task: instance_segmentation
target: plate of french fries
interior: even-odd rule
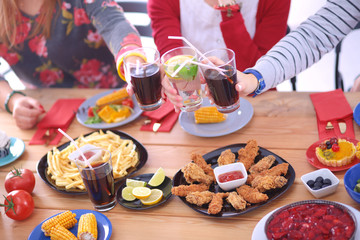
[[[83,209],[77,209],[73,210],[69,210],[58,213],[46,219],[39,224],[34,229],[30,234],[28,238],[30,240],[35,239],[39,240],[56,239],[61,239],[56,236],[67,236],[67,239],[73,239],[74,237],[78,237],[78,239],[92,239],[105,240],[110,239],[112,232],[112,225],[110,220],[103,214],[99,212],[91,210]]]
[[[111,152],[113,165],[113,172],[115,183],[119,182],[125,178],[130,176],[143,167],[147,161],[148,155],[147,151],[143,145],[134,138],[123,132],[115,130],[100,130],[81,135],[75,139],[76,144],[80,147],[87,144],[106,149]],[[38,163],[37,167],[37,171],[40,177],[52,188],[62,193],[75,194],[83,194],[87,192],[77,167],[75,163],[69,160],[68,156],[77,149],[71,142],[67,142],[57,147],[54,147],[43,156]]]

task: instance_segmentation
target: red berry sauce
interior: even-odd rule
[[[320,239],[343,240],[350,239],[355,230],[355,224],[353,219],[345,210],[330,204],[319,204],[307,203],[285,209],[278,213],[268,224],[266,230],[267,239],[279,239],[283,240],[288,239],[312,239],[316,240]]]
[[[228,182],[231,181],[239,179],[242,179],[244,177],[241,171],[232,171],[230,172],[224,173],[219,175],[218,178],[220,183]]]

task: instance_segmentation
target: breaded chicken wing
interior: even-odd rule
[[[258,148],[257,141],[255,140],[249,140],[246,145],[245,148],[242,148],[238,150],[238,156],[239,162],[242,162],[247,170],[253,165],[255,158],[258,154],[259,146]]]
[[[184,197],[188,195],[190,193],[199,191],[201,192],[209,189],[209,185],[207,185],[202,183],[200,184],[199,184],[181,185],[173,187],[172,187],[171,191],[173,195],[180,196],[180,197]]]
[[[253,174],[248,175],[247,182],[248,184],[252,184],[251,183],[255,177],[260,176],[266,176],[264,175],[271,176],[277,176],[286,175],[288,171],[288,168],[289,164],[287,163],[281,163],[283,164],[279,164],[267,170],[263,171],[259,173]]]
[[[210,185],[214,180],[214,178],[210,176],[205,174],[204,170],[194,163],[191,162],[182,168],[181,171],[183,172],[185,180],[189,183],[200,182],[198,183],[203,183],[207,185]]]
[[[212,199],[215,193],[208,191],[195,191],[197,192],[192,192],[187,195],[186,197],[186,201],[192,204],[194,204],[198,206],[201,206],[210,202],[211,202]]]
[[[242,210],[246,208],[247,203],[242,196],[238,195],[235,191],[231,192],[230,193],[226,200],[237,210]]]
[[[281,176],[271,176],[265,175],[267,176],[257,176],[251,183],[252,187],[257,188],[260,192],[264,192],[271,189],[281,188],[282,187],[287,183],[287,179],[285,177]]]
[[[249,170],[250,174],[260,173],[261,172],[265,170],[267,170],[271,167],[275,160],[275,156],[271,155],[270,155],[268,156],[267,156],[258,161],[257,163],[251,166]]]
[[[211,214],[217,214],[222,210],[223,204],[223,198],[228,196],[230,194],[228,193],[216,193],[213,197],[209,205],[208,209],[208,213]]]
[[[224,150],[219,157],[217,161],[219,166],[230,164],[235,162],[235,154],[230,151],[232,150],[228,149],[226,150]]]
[[[215,176],[213,170],[211,166],[211,164],[207,164],[204,158],[199,154],[193,153],[192,155],[191,153],[191,158],[196,165],[197,165],[204,170],[205,174],[206,174],[214,178],[215,178]]]
[[[242,185],[236,189],[237,193],[241,196],[248,202],[253,204],[263,202],[268,200],[268,196],[265,194],[260,192],[255,188],[251,187],[247,185]]]

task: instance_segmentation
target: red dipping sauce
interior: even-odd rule
[[[240,179],[244,178],[244,177],[241,171],[232,171],[230,172],[224,173],[219,175],[218,178],[219,182],[222,183],[231,181]]]
[[[353,219],[346,210],[331,204],[315,204],[309,203],[307,204],[303,204],[287,208],[279,212],[267,223],[266,234],[268,239],[325,239],[338,240],[349,239],[353,236],[355,229],[355,223]]]

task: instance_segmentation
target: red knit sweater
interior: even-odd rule
[[[243,18],[240,12],[236,13],[233,17],[227,17],[226,14],[221,14],[223,19],[220,26],[226,46],[231,49],[236,53],[236,61],[238,70],[242,71],[249,67],[252,67],[259,58],[263,55],[286,34],[287,22],[290,6],[290,0],[259,0],[258,8],[256,18],[256,31],[252,40],[246,29]],[[161,54],[175,47],[183,46],[182,41],[168,40],[168,36],[181,36],[180,17],[180,11],[179,0],[148,0],[148,10],[151,21],[155,43]]]

